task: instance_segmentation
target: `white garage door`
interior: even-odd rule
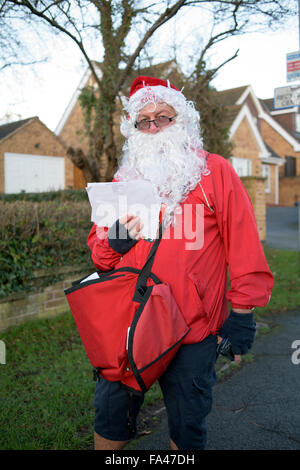
[[[36,155],[5,153],[4,167],[5,181],[5,193],[18,193],[22,191],[29,192],[39,192],[64,189],[65,178],[64,157],[57,157]]]

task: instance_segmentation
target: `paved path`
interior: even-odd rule
[[[212,411],[207,419],[208,435],[207,450],[300,450],[300,364],[292,364],[292,353],[300,363],[300,311],[295,311],[287,314],[273,317],[275,324],[270,333],[258,337],[252,349],[254,356],[254,361],[243,366],[230,378],[217,384],[214,389],[214,403]],[[144,450],[169,450],[168,441],[167,422],[165,416],[163,420],[151,435],[138,439],[131,443],[129,449]],[[292,349],[292,344],[295,340],[299,341],[298,349]]]

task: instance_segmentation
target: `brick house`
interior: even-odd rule
[[[275,149],[277,154],[284,159],[284,164],[279,169],[279,204],[291,206],[296,203],[300,203],[300,115],[298,107],[282,109],[278,110],[274,109],[274,99],[262,100],[266,116],[262,125],[262,131],[266,141],[272,149]]]
[[[295,107],[282,110],[273,110],[273,99],[261,100],[256,97],[251,85],[218,92],[218,100],[228,108],[228,127],[230,131],[230,139],[234,146],[232,151],[231,162],[240,176],[261,176],[265,178],[265,189],[266,203],[272,205],[292,205],[300,200],[300,115]]]
[[[66,148],[57,136],[40,121],[38,117],[32,117],[0,126],[0,192],[5,193],[18,193],[23,190],[27,192],[36,192],[63,189],[74,186],[74,172],[73,165],[66,156]]]
[[[279,169],[285,162],[277,152],[272,140],[269,136],[265,129],[265,120],[269,116],[265,110],[262,103],[255,95],[250,85],[238,88],[226,90],[218,92],[218,100],[228,109],[228,123],[230,140],[233,145],[232,153],[230,160],[240,177],[261,177],[265,178],[265,198],[267,204],[279,204]]]

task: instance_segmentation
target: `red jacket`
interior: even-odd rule
[[[152,271],[162,281],[170,285],[174,296],[191,330],[185,338],[184,343],[192,343],[200,341],[210,334],[216,334],[222,325],[228,314],[228,300],[233,308],[248,308],[254,306],[264,307],[270,299],[274,280],[266,261],[258,235],[253,209],[248,194],[231,164],[220,156],[210,154],[207,163],[210,174],[204,176],[182,205],[182,217],[178,217],[174,226],[164,233],[153,264]],[[125,266],[142,268],[152,245],[149,241],[141,240],[123,256],[116,252],[108,244],[107,234],[108,228],[101,228],[94,225],[88,237],[88,244],[91,250],[92,259],[98,270],[106,271]],[[190,239],[189,231],[194,231],[197,225],[197,238]],[[227,284],[228,276],[230,281],[230,290]],[[192,228],[189,215],[192,214]]]

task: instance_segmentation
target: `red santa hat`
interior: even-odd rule
[[[168,88],[170,87],[174,89],[175,90],[180,91],[168,81],[152,77],[144,76],[138,76],[132,83],[129,95],[129,97],[133,96],[137,91],[141,89],[146,87],[150,87],[163,86]]]

